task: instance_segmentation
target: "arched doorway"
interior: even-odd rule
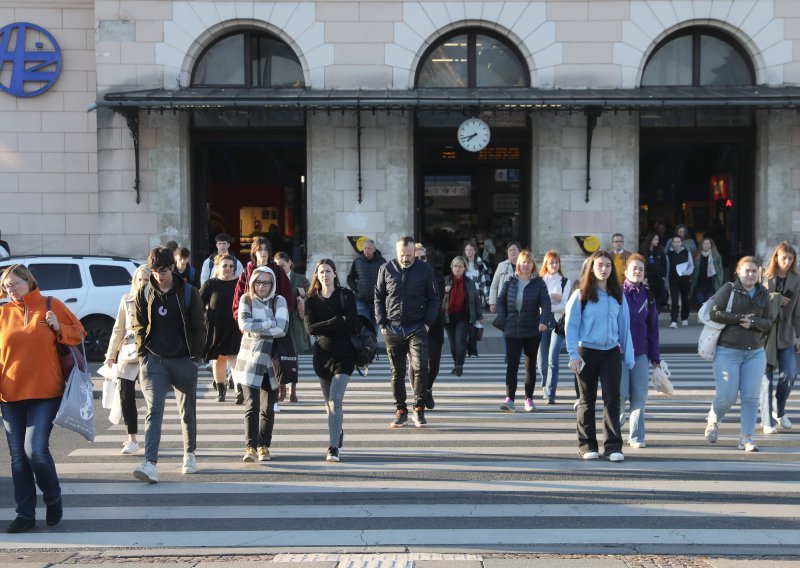
[[[445,268],[454,255],[463,254],[464,241],[475,240],[494,266],[504,258],[505,243],[512,240],[530,242],[530,184],[531,138],[528,116],[501,111],[481,111],[467,104],[460,109],[419,111],[416,115],[415,132],[415,222],[418,235],[427,246],[429,257]],[[416,89],[443,89],[475,92],[488,87],[529,87],[530,79],[524,59],[518,49],[497,33],[480,28],[465,28],[448,33],[433,43],[423,55],[418,66],[415,83]]]
[[[273,243],[273,249],[287,252],[301,271],[305,260],[305,200],[306,144],[305,118],[303,111],[287,111],[211,109],[191,113],[193,249],[196,262],[213,250],[214,236],[223,231],[234,238],[232,249],[242,261],[249,260],[249,248],[254,236],[267,235]],[[200,54],[192,74],[192,86],[228,88],[295,88],[304,86],[302,67],[297,56],[284,41],[260,30],[238,30],[216,39]]]
[[[640,236],[656,230],[668,238],[677,224],[686,224],[698,243],[703,236],[710,236],[716,243],[727,267],[739,256],[754,252],[755,154],[755,114],[749,109],[697,110],[642,111],[640,118]],[[715,87],[755,84],[755,73],[748,55],[735,39],[723,32],[709,27],[692,27],[671,34],[654,49],[645,66],[642,77],[642,87],[659,86]]]

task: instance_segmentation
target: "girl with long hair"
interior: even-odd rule
[[[773,390],[774,368],[768,368],[767,381],[762,382],[760,407],[762,427],[765,434],[775,433],[777,429],[788,430],[792,428],[792,424],[785,412],[786,403],[791,393],[797,372],[796,353],[800,352],[800,342],[795,341],[800,334],[800,276],[797,271],[797,252],[787,241],[781,241],[772,253],[765,275],[767,291],[781,294],[780,314],[771,332],[776,338],[778,378]],[[773,391],[775,402],[773,407]]]
[[[715,293],[724,283],[722,259],[713,240],[709,236],[702,239],[701,246],[697,251],[694,258],[695,269],[692,278],[690,296],[696,300],[698,308]]]
[[[577,375],[580,394],[577,410],[577,424],[579,451],[582,459],[599,459],[595,419],[595,408],[598,385],[602,385],[604,431],[605,429],[604,454],[610,461],[619,462],[624,461],[620,422],[620,389],[622,366],[634,367],[634,353],[630,332],[630,318],[628,304],[624,300],[621,286],[615,273],[612,256],[604,250],[597,250],[588,259],[587,270],[582,274],[578,293],[571,296],[567,304],[565,332],[570,369]]]
[[[563,345],[563,338],[555,332],[555,327],[558,321],[564,317],[564,310],[572,289],[572,282],[562,274],[560,258],[556,251],[551,250],[545,253],[541,269],[539,273],[547,287],[550,298],[552,316],[547,330],[542,333],[539,348],[538,363],[539,371],[542,376],[543,399],[549,404],[555,404],[559,373],[559,358]]]
[[[344,438],[343,426],[343,399],[347,385],[355,368],[354,352],[349,335],[359,331],[360,326],[354,292],[341,287],[334,262],[329,259],[321,259],[315,267],[305,306],[305,324],[308,334],[316,336],[313,353],[313,368],[319,379],[328,419],[329,439],[326,461],[336,462],[340,460],[339,451],[342,447]]]

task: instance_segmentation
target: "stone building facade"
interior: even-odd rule
[[[227,136],[250,129],[254,120],[217,117],[242,109],[195,100],[191,109],[146,103],[133,109],[138,119],[138,169],[131,129],[119,107],[108,102],[108,95],[154,90],[189,94],[198,63],[218,40],[245,29],[268,35],[292,50],[302,72],[302,86],[308,91],[342,93],[354,90],[412,92],[419,87],[420,69],[443,39],[462,30],[477,30],[510,46],[524,66],[525,87],[539,92],[568,90],[573,101],[586,98],[577,91],[609,93],[643,86],[644,68],[666,40],[692,28],[723,34],[748,60],[753,77],[749,94],[739,94],[733,112],[722,102],[689,112],[712,116],[711,124],[737,124],[753,137],[743,147],[750,164],[740,176],[733,205],[739,206],[738,251],[764,255],[781,239],[800,244],[800,98],[788,88],[800,84],[800,3],[793,0],[260,1],[233,0],[0,0],[0,27],[22,21],[46,28],[56,38],[63,53],[60,77],[48,92],[31,98],[0,93],[0,229],[15,253],[82,252],[142,256],[154,245],[173,239],[205,254],[214,226],[203,224],[209,214],[210,183],[198,190],[198,175],[214,177],[203,162],[220,149],[212,143],[210,154],[201,154],[198,117],[211,115],[211,122],[227,125]],[[603,108],[592,131],[589,172],[592,196],[586,201],[588,103],[566,103],[563,109],[532,106],[521,112],[504,100],[492,106],[480,102],[481,87],[466,90],[476,99],[439,111],[460,118],[479,113],[494,127],[492,145],[523,137],[511,168],[495,158],[494,183],[505,183],[504,175],[518,179],[518,197],[504,204],[502,196],[490,202],[511,219],[500,242],[513,235],[539,255],[555,247],[573,270],[584,255],[574,237],[591,234],[608,244],[613,232],[622,232],[633,249],[643,232],[646,203],[641,198],[645,122],[651,112],[642,102]],[[293,181],[277,184],[287,187],[284,204],[293,203],[293,217],[277,212],[282,231],[303,239],[310,261],[327,256],[342,262],[344,269],[354,254],[348,236],[373,237],[387,254],[405,233],[424,238],[440,166],[430,165],[430,177],[421,148],[426,139],[424,112],[401,106],[395,110],[279,106],[275,101],[259,134],[281,125],[281,112],[300,117],[286,133],[299,136],[297,163],[289,169]],[[481,213],[481,174],[446,176],[450,183],[466,182],[472,196],[451,231],[491,233],[495,228]],[[692,201],[704,222],[714,216],[715,206],[703,195]],[[514,113],[517,127],[503,130],[503,112]],[[692,136],[669,130],[677,146]],[[360,104],[358,91],[348,105]]]

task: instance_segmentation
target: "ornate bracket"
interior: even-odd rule
[[[115,111],[122,115],[126,120],[133,143],[134,148],[135,168],[134,189],[136,193],[136,203],[140,204],[141,200],[140,191],[140,172],[139,149],[139,109],[135,107],[124,107],[126,108],[115,109]]]
[[[596,126],[599,115],[600,116],[601,112],[599,108],[587,107],[584,111],[587,118],[586,160],[586,189],[585,202],[589,203],[590,199],[591,179],[590,173],[591,153],[593,132]]]

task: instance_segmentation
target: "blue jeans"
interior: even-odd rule
[[[796,354],[794,348],[789,347],[777,350],[777,358],[779,373],[777,383],[773,389],[773,381],[774,371],[769,371],[766,375],[766,379],[762,383],[760,398],[760,408],[762,425],[774,426],[773,411],[780,419],[785,413],[785,405],[792,390],[797,372]],[[774,409],[772,403],[774,391],[776,405]]]
[[[53,505],[61,500],[61,491],[54,461],[49,448],[49,439],[53,426],[53,422],[61,402],[61,397],[46,399],[37,399],[14,402],[0,402],[11,459],[11,468],[17,515],[26,519],[35,519],[36,500],[36,484],[43,493],[43,500],[46,505]]]
[[[633,369],[628,369],[626,365],[622,365],[620,392],[620,425],[625,423],[625,402],[630,400],[630,417],[629,442],[645,442],[645,406],[648,398],[649,376],[649,362],[646,354],[636,355]]]
[[[367,318],[368,321],[371,322],[377,336],[380,337],[380,331],[375,318],[374,308],[374,304],[370,303],[369,304],[358,300],[356,300],[357,312],[358,315]]]
[[[559,359],[565,339],[555,333],[555,328],[542,332],[539,348],[539,354],[537,362],[537,366],[542,378],[543,397],[552,401],[556,400],[556,392],[559,375]]]
[[[716,352],[713,363],[716,391],[708,417],[709,422],[721,422],[726,413],[736,401],[738,394],[741,398],[741,409],[740,413],[741,431],[744,436],[752,436],[755,428],[762,379],[766,366],[766,356],[763,348],[748,350],[722,347],[718,346]]]

